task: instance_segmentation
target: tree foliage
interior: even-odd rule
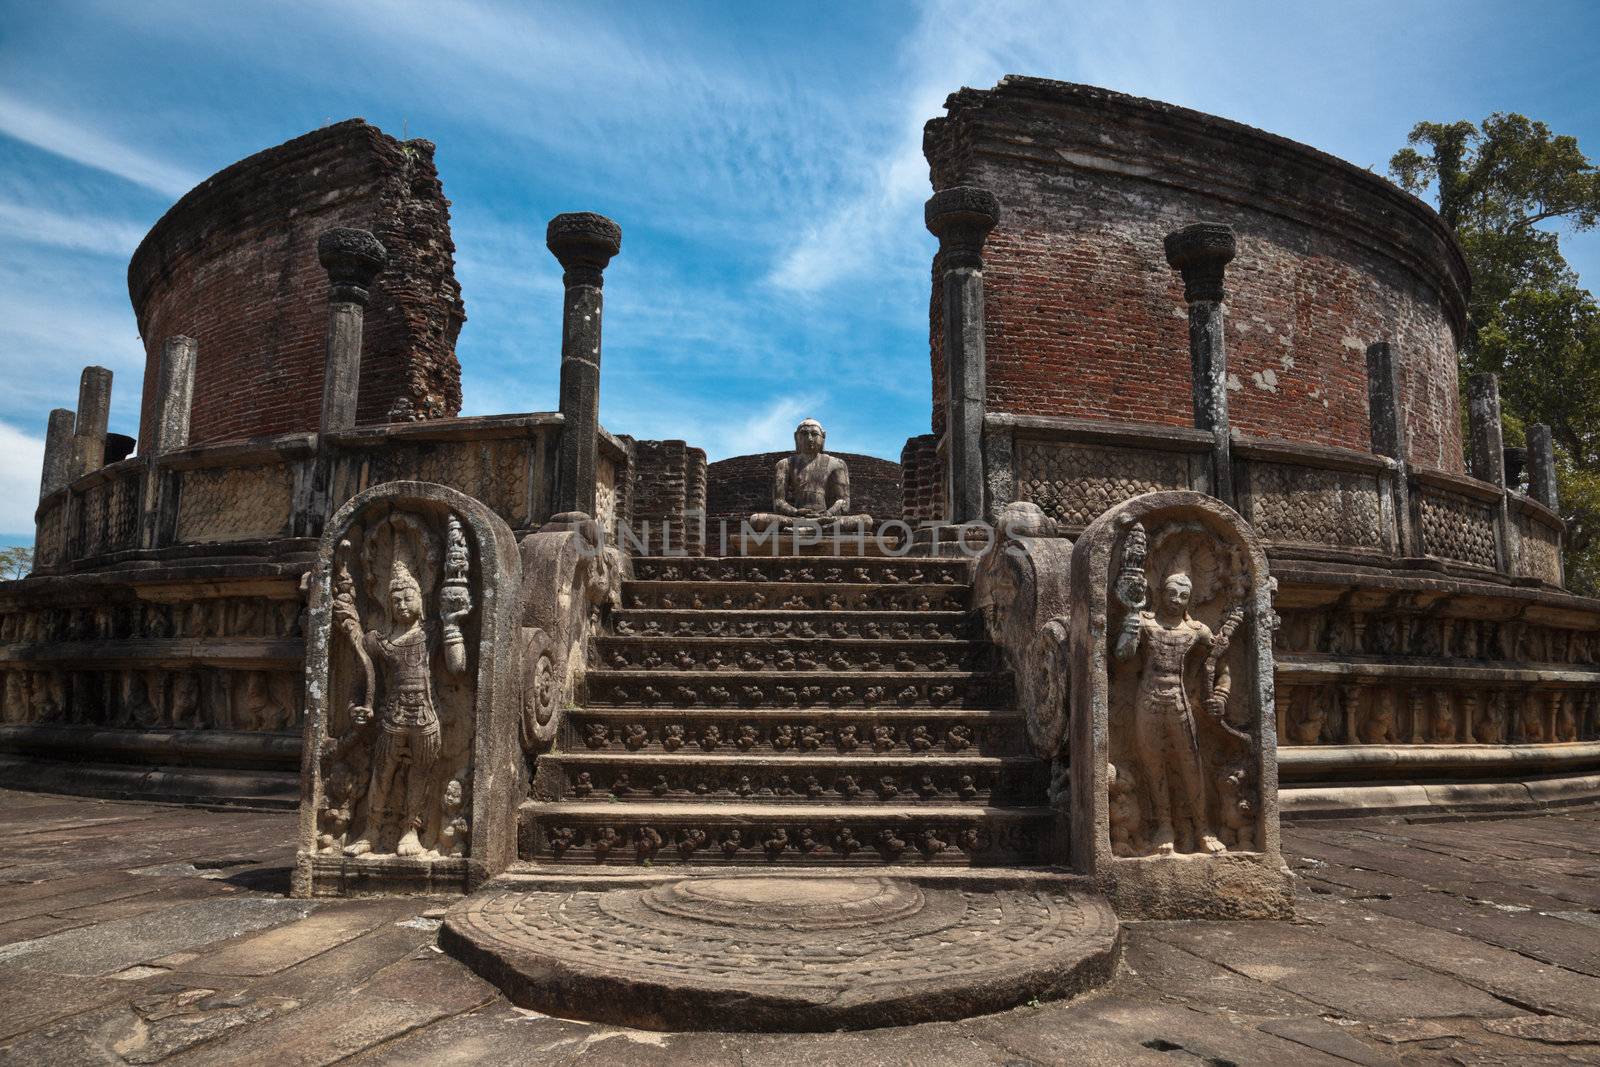
[[[0,579],[19,579],[27,576],[32,569],[34,549],[30,546],[0,547]]]
[[[1453,228],[1464,249],[1474,280],[1462,353],[1462,378],[1484,370],[1498,374],[1509,439],[1518,436],[1522,425],[1548,423],[1555,443],[1562,510],[1568,523],[1568,585],[1575,592],[1600,595],[1600,307],[1582,286],[1560,252],[1560,232],[1589,230],[1600,223],[1600,175],[1573,137],[1555,134],[1544,124],[1518,114],[1494,113],[1478,125],[1468,122],[1416,124],[1409,136],[1409,146],[1391,157],[1390,173],[1401,186],[1418,195],[1433,194],[1442,218]]]

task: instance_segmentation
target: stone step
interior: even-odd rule
[[[749,671],[608,670],[589,670],[585,679],[586,705],[596,707],[756,708],[899,707],[1006,707],[1013,701],[1010,677],[1005,672],[930,671],[809,671],[805,672]]]
[[[1054,822],[1050,808],[1004,808],[954,804],[807,804],[662,800],[649,803],[607,805],[582,802],[525,802],[520,809],[519,851],[521,858],[568,864],[665,863],[706,864],[863,865],[1014,865],[1038,862]]]
[[[720,558],[637,557],[634,561],[634,578],[644,581],[797,583],[931,585],[963,585],[970,581],[971,565],[967,560],[916,558],[752,556]]]
[[[946,672],[950,671],[993,672],[1001,666],[995,646],[983,641],[801,638],[680,637],[629,637],[607,636],[595,640],[596,657],[590,661],[598,668],[613,671],[647,670],[782,672],[805,674],[826,670],[838,672]]]
[[[776,759],[772,754],[708,755],[692,745],[689,750],[671,753],[581,752],[544,755],[538,761],[534,794],[545,799],[602,803],[697,799],[734,803],[752,801],[793,804],[974,803],[986,806],[1034,806],[1044,802],[1049,782],[1049,764],[1032,756],[922,755],[842,755],[820,751]]]
[[[893,612],[963,611],[968,607],[970,588],[964,585],[911,585],[802,583],[631,581],[623,583],[622,603],[628,609],[679,609],[736,611],[860,611]]]
[[[788,709],[748,708],[585,708],[567,712],[560,751],[668,753],[692,750],[703,753],[745,753],[797,758],[827,752],[854,759],[903,754],[931,758],[939,753],[985,755],[1028,754],[1023,720],[1017,711],[961,708]]]
[[[649,636],[775,638],[810,638],[823,637],[873,640],[884,639],[971,640],[984,637],[981,620],[967,611],[890,612],[886,611],[842,611],[814,612],[803,615],[787,611],[736,611],[676,609],[642,610],[622,608],[612,614],[612,630],[616,636]]]

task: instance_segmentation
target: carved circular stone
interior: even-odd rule
[[[1082,992],[1107,980],[1116,966],[1117,921],[1105,900],[1065,880],[1024,883],[919,881],[895,877],[771,876],[709,876],[611,890],[522,892],[491,887],[453,907],[440,932],[440,945],[499,986],[518,1005],[560,1015],[651,1029],[749,1031],[826,1031],[958,1018]]]

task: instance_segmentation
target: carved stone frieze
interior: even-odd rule
[[[1439,682],[1388,684],[1321,685],[1279,682],[1277,703],[1286,713],[1280,722],[1281,740],[1287,745],[1530,744],[1600,740],[1600,721],[1594,710],[1600,707],[1600,686],[1545,688],[1503,683],[1473,685]],[[1349,712],[1329,713],[1341,693],[1349,693]]]
[[[1498,565],[1495,530],[1496,512],[1490,504],[1456,493],[1424,485],[1418,494],[1422,538],[1428,555],[1494,570]]]
[[[631,719],[624,715],[609,713],[601,720],[594,711],[574,712],[576,741],[572,748],[600,752],[672,752],[694,750],[710,753],[798,756],[821,754],[869,757],[886,755],[946,755],[972,751],[999,755],[1015,751],[1016,715],[1007,713],[913,710],[854,716],[829,711],[826,718],[775,719],[768,714],[744,719],[736,715],[716,714],[656,715]]]
[[[1153,491],[1187,489],[1191,483],[1187,457],[1168,452],[1049,441],[1023,438],[1016,441],[1016,498],[1037,504],[1047,516],[1069,527],[1082,528],[1108,509],[1131,497]]]
[[[731,618],[720,614],[672,615],[656,612],[627,610],[616,613],[612,631],[621,637],[821,638],[879,640],[970,640],[981,635],[981,624],[961,613],[948,612],[932,616],[926,613],[879,613],[881,617],[818,620],[783,612],[743,613]]]
[[[901,588],[877,586],[830,585],[826,584],[775,586],[771,588],[697,586],[675,582],[630,582],[623,589],[624,604],[631,609],[669,609],[761,611],[770,610],[795,611],[961,611],[966,609],[966,592],[918,586]]]
[[[1251,520],[1259,536],[1271,542],[1325,545],[1336,547],[1377,550],[1385,548],[1378,481],[1372,474],[1297,465],[1257,461],[1249,465]]]

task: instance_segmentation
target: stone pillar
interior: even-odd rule
[[[1411,522],[1404,406],[1399,367],[1389,342],[1376,342],[1366,349],[1366,361],[1368,381],[1370,438],[1373,453],[1397,461],[1392,477],[1393,521],[1400,556],[1415,556]]]
[[[1529,476],[1529,495],[1539,503],[1553,510],[1557,510],[1559,501],[1551,431],[1547,424],[1536,423],[1529,426],[1526,432]]]
[[[1227,408],[1227,377],[1223,303],[1225,267],[1235,256],[1236,244],[1232,229],[1224,224],[1199,222],[1173,232],[1164,239],[1167,262],[1182,274],[1188,308],[1194,416],[1195,427],[1213,433],[1213,495],[1230,506],[1234,505],[1230,430]]]
[[[146,467],[141,519],[141,546],[151,548],[170,542],[176,521],[177,487],[173,476],[162,468],[161,459],[165,454],[188,444],[198,346],[194,339],[179,334],[167,339],[163,346],[158,369],[154,428],[145,436],[147,443]]]
[[[351,228],[336,228],[323,232],[318,241],[318,257],[329,276],[329,319],[322,403],[319,430],[322,434],[355,427],[358,400],[364,312],[374,280],[387,261],[387,251],[370,231]]]
[[[75,414],[71,409],[58,408],[50,412],[46,434],[40,495],[41,499],[59,490],[70,480],[73,453]]]
[[[985,518],[985,478],[982,440],[986,393],[986,357],[984,331],[983,243],[999,218],[998,202],[988,190],[969,186],[959,186],[936,192],[925,204],[925,225],[940,241],[933,268],[940,284],[943,327],[943,353],[947,383],[945,431],[949,520],[956,524],[975,522]]]
[[[621,229],[614,221],[593,212],[557,214],[547,226],[547,247],[563,266],[565,288],[559,393],[559,408],[564,420],[558,448],[555,493],[555,513],[580,512],[592,516],[595,509],[603,297],[603,271],[620,249]]]
[[[1502,573],[1511,574],[1518,550],[1513,540],[1515,534],[1511,521],[1505,490],[1504,446],[1498,390],[1498,376],[1492,373],[1479,373],[1469,377],[1467,389],[1470,451],[1469,471],[1472,476],[1501,490],[1498,512],[1498,570]]]
[[[178,335],[167,339],[163,346],[158,374],[154,433],[147,436],[151,442],[150,453],[157,455],[188,445],[198,343],[188,336]]]
[[[103,467],[113,375],[109,369],[90,365],[82,371],[72,450],[70,480]]]
[[[1468,379],[1469,430],[1470,434],[1470,472],[1474,478],[1503,489],[1505,485],[1503,442],[1497,374],[1479,372]]]

